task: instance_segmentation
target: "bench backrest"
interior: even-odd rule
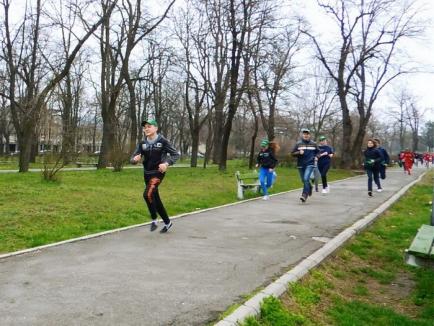
[[[237,181],[241,182],[248,181],[254,181],[258,180],[259,177],[257,172],[253,172],[245,173],[241,174],[238,170],[236,173]]]
[[[419,230],[410,247],[408,250],[411,253],[418,256],[434,258],[433,243],[434,245],[434,226],[422,225]]]

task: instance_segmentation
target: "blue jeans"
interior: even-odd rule
[[[312,173],[315,167],[314,165],[307,165],[309,166],[298,167],[301,180],[303,184],[303,194],[310,194],[312,186],[311,187],[310,178]]]
[[[273,182],[273,172],[270,172],[268,168],[261,167],[259,171],[259,179],[261,186],[262,191],[264,196],[267,195],[268,195],[268,188],[271,187],[271,186]]]
[[[377,168],[367,168],[366,170],[368,177],[368,191],[372,191],[373,179],[378,188],[381,189],[381,187],[379,175],[379,169]]]

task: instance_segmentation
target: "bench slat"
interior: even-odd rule
[[[256,174],[250,174],[246,175],[240,175],[240,179],[258,179],[259,176]]]
[[[408,250],[412,254],[424,257],[429,257],[434,258],[433,246],[434,240],[434,226],[422,225]]]

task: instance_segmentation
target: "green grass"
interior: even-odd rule
[[[420,225],[429,223],[434,173],[432,172],[417,185],[412,188],[366,231],[359,235],[332,257],[297,283],[289,285],[289,290],[279,299],[270,299],[263,303],[260,316],[246,320],[243,326],[300,325],[341,325],[345,326],[380,325],[434,325],[434,270],[425,268],[418,269],[405,264],[403,260],[404,250],[408,248]]]
[[[335,323],[342,326],[365,325],[374,325],[383,326],[398,325],[402,326],[406,325],[411,326],[426,326],[434,324],[428,320],[416,320],[395,312],[395,311],[389,308],[385,308],[364,303],[356,300],[352,301],[339,300],[328,312]]]
[[[16,174],[0,174],[0,252],[3,253],[50,243],[98,232],[145,222],[150,219],[142,197],[143,187],[143,173],[141,169],[127,169],[119,173],[114,173],[110,170],[66,172],[60,172],[61,182],[44,182],[39,173]],[[231,162],[226,173],[219,172],[216,167],[203,168],[174,168],[169,171],[160,188],[160,193],[170,216],[229,203],[236,201],[236,184],[234,174],[236,170],[246,171],[247,167],[241,161]],[[295,168],[279,168],[277,181],[271,193],[279,192],[300,187],[300,182]],[[352,176],[351,172],[339,170],[331,170],[329,179],[334,180]],[[247,199],[257,195],[253,193],[247,193]]]
[[[283,326],[300,325],[304,325],[306,321],[304,317],[298,314],[291,313],[283,307],[282,303],[277,299],[273,297],[270,297],[265,299],[261,307],[261,322],[252,317],[250,317],[245,321],[244,326],[258,326],[262,325],[271,326]]]
[[[19,168],[18,160],[18,156],[0,156],[0,170],[18,170]],[[81,155],[75,159],[70,164],[63,166],[66,168],[77,168],[75,162],[90,163],[98,163],[98,155]],[[35,162],[29,164],[29,169],[41,169],[44,167],[44,163],[45,157],[41,155],[36,157]],[[179,159],[178,164],[190,164],[190,158],[184,158],[180,160]],[[48,162],[55,162],[55,157],[48,156]],[[198,159],[198,166],[202,167],[203,163],[203,159]]]
[[[19,166],[18,163],[18,156],[0,156],[0,170],[18,170]],[[72,163],[65,166],[67,168],[76,168],[75,161],[82,162],[88,162],[86,163],[93,162],[91,163],[97,162],[98,156],[87,156],[83,155],[78,158]],[[30,169],[40,169],[44,167],[44,160],[47,159],[43,156],[37,156],[34,163],[30,163],[29,166]],[[48,162],[54,162],[56,158],[49,156],[48,158]]]

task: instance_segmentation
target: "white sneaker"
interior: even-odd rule
[[[322,190],[322,194],[327,194],[328,193],[327,188],[325,188]]]
[[[269,196],[268,195],[264,195],[266,196],[263,196],[263,200],[269,200]]]
[[[382,188],[378,188],[377,191],[378,192],[382,192],[384,190]]]

